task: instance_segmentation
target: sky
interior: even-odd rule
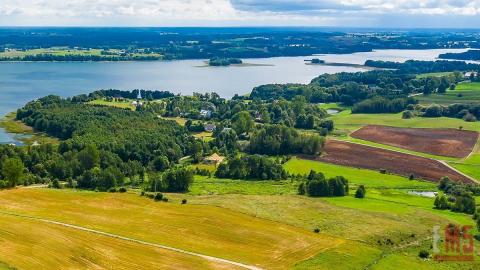
[[[354,27],[409,28],[480,28],[480,0],[339,0],[235,0],[0,0],[0,26],[7,26],[321,26]]]

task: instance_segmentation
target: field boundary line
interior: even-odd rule
[[[0,211],[0,214],[12,216],[22,218],[34,220],[50,224],[52,224],[69,228],[87,232],[104,236],[140,244],[172,251],[205,259],[209,261],[223,263],[232,265],[240,267],[251,270],[264,270],[256,266],[244,264],[242,263],[220,258],[202,254],[168,246],[149,242],[106,232],[66,223],[56,221],[33,216],[8,212]]]
[[[466,161],[467,160],[474,154],[475,154],[479,153],[480,155],[480,133],[478,133],[477,142],[473,148],[469,155],[462,159],[462,161]]]
[[[473,181],[473,182],[478,184],[479,182],[479,181],[472,177],[466,174],[455,168],[446,162],[445,161],[437,160],[441,163],[451,169],[464,176]]]

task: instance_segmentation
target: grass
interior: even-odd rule
[[[5,129],[6,132],[12,133],[17,135],[18,140],[28,145],[30,145],[37,141],[40,144],[58,144],[59,140],[44,133],[39,132],[35,132],[32,127],[28,126],[20,121],[16,120],[16,114],[17,113],[13,112],[8,114],[2,119],[0,119],[0,127]]]
[[[0,248],[0,259],[9,265],[19,269],[105,269],[114,267],[116,269],[180,269],[196,267],[210,269],[226,269],[231,267],[221,263],[212,263],[201,258],[166,250],[81,231],[52,224],[43,223],[38,221],[9,216],[2,214],[0,220],[0,237],[2,244]]]
[[[316,161],[293,158],[286,163],[285,162],[284,168],[289,172],[295,174],[308,174],[312,170],[324,173],[326,177],[332,177],[341,175],[347,178],[349,182],[355,185],[365,185],[372,188],[385,188],[408,189],[435,189],[435,184],[428,182],[413,180],[409,180],[403,177],[395,175],[383,174],[376,171],[364,169],[360,169],[332,164]]]
[[[416,97],[420,102],[422,104],[435,104],[448,105],[454,103],[471,104],[480,102],[480,83],[474,82],[476,83],[462,83],[458,84],[455,90],[448,90],[446,93],[442,94],[421,95]]]
[[[68,223],[142,240],[246,263],[259,265],[267,269],[282,269],[313,256],[322,250],[342,242],[343,240],[323,235],[319,235],[303,229],[246,215],[233,211],[213,206],[189,204],[181,205],[180,200],[188,195],[172,195],[169,203],[158,202],[133,194],[121,194],[101,193],[67,190],[33,189],[15,189],[0,192],[0,210],[31,215]],[[34,232],[43,227],[27,225]]]
[[[205,141],[206,142],[210,141],[214,139],[213,137],[213,133],[212,132],[208,132],[204,131],[204,132],[195,133],[193,136],[199,139],[201,139]]]
[[[420,79],[420,78],[435,77],[441,77],[448,76],[453,74],[453,72],[435,72],[433,73],[425,73],[417,75],[416,77]]]
[[[185,126],[185,124],[187,121],[187,119],[179,117],[162,117],[162,119],[175,121],[176,122],[181,126]]]
[[[90,100],[89,104],[96,105],[108,106],[125,109],[131,109],[132,111],[136,110],[136,107],[132,105],[132,101],[134,100],[118,101],[109,101],[102,99],[99,99],[91,101]]]
[[[461,119],[443,117],[435,118],[417,117],[410,119],[402,119],[402,113],[394,114],[352,114],[350,110],[344,110],[338,114],[328,118],[334,120],[337,133],[340,133],[344,135],[366,125],[382,125],[398,127],[417,128],[449,128],[458,129],[461,125],[465,130],[480,131],[480,122],[467,122]]]
[[[296,194],[298,185],[298,183],[290,180],[272,181],[273,180],[265,181],[253,181],[243,180],[219,179],[214,177],[200,176],[195,176],[195,180],[190,190],[189,194],[196,195],[242,194],[259,195],[271,195],[278,194],[276,195],[289,194]]]

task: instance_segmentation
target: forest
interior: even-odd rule
[[[94,61],[101,59],[106,61],[192,59],[231,58],[260,58],[282,56],[303,56],[328,53],[346,53],[371,51],[375,49],[421,49],[446,48],[463,48],[470,44],[479,44],[474,42],[478,40],[477,35],[468,35],[464,33],[427,31],[395,31],[391,30],[379,31],[374,34],[362,29],[349,30],[343,29],[292,27],[270,27],[177,28],[65,28],[26,28],[0,28],[0,53],[6,49],[26,50],[42,48],[52,48],[57,47],[108,50],[112,49],[125,51],[126,56],[113,56],[108,53],[97,56],[74,56],[38,55],[25,58],[5,57],[11,60],[26,61]],[[451,39],[459,40],[456,44],[449,43]],[[137,54],[138,50],[143,52],[142,57]]]

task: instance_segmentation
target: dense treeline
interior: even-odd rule
[[[326,179],[323,173],[318,173],[312,170],[309,174],[305,182],[301,183],[298,188],[298,193],[301,195],[307,195],[313,197],[324,197],[341,196],[345,196],[349,194],[349,189],[348,180],[341,176],[333,177],[335,178]]]
[[[41,28],[6,28],[0,29],[0,49],[7,48],[27,49],[56,47],[112,49],[134,52],[138,51],[163,55],[165,59],[209,59],[214,57],[229,58],[251,58],[285,56],[297,56],[328,53],[347,53],[369,51],[376,49],[420,49],[454,47],[462,48],[474,44],[477,39],[475,35],[467,36],[462,33],[442,32],[428,33],[406,32],[390,34],[390,31],[374,33],[357,33],[353,35],[332,29],[298,28],[246,28],[237,27],[233,28]],[[449,42],[456,39],[455,45]]]
[[[448,53],[440,54],[438,57],[441,59],[448,59],[467,60],[471,60],[475,61],[480,60],[480,50],[467,50],[469,51],[458,53]]]
[[[417,78],[415,74],[400,74],[393,71],[383,70],[376,70],[376,71],[349,73],[345,72],[333,74],[324,74],[312,80],[310,84],[306,85],[296,84],[288,84],[264,85],[254,88],[251,93],[250,98],[254,99],[269,100],[274,100],[282,98],[288,100],[292,100],[299,96],[305,97],[306,101],[311,103],[326,102],[340,102],[347,106],[351,106],[366,99],[370,99],[374,97],[379,96],[389,99],[406,98],[410,95],[418,93],[430,93],[434,92],[441,87],[446,90],[450,85],[463,79],[463,75],[459,74],[455,76],[444,78],[443,82],[441,78]]]
[[[355,104],[352,108],[352,113],[398,113],[404,110],[408,105],[417,103],[413,98],[397,98],[392,100],[381,97],[375,97],[373,98],[364,100]]]
[[[306,134],[300,133],[295,129],[279,125],[266,125],[261,127],[252,134],[250,139],[249,152],[257,154],[276,155],[299,154],[307,154],[311,155],[318,154],[322,151],[325,141],[324,137],[322,137],[316,134]]]
[[[213,58],[209,60],[209,65],[212,66],[228,66],[234,64],[241,64],[244,62],[240,59],[236,58]]]
[[[55,54],[50,54],[47,53],[43,54],[35,54],[22,56],[12,57],[0,57],[0,61],[59,61],[78,62],[91,61],[95,62],[102,61],[151,61],[164,59],[160,56],[154,55],[127,55],[123,56],[119,55],[112,56],[114,55],[77,54],[67,54],[63,55]]]
[[[249,155],[251,156],[235,157],[230,159],[225,163],[220,164],[215,172],[215,176],[219,178],[244,179],[261,180],[278,180],[287,178],[287,174],[280,163],[268,157],[257,155]]]
[[[418,74],[422,73],[445,72],[463,71],[478,70],[480,69],[480,65],[477,64],[467,63],[463,61],[444,61],[440,60],[434,61],[429,61],[409,60],[403,63],[386,61],[367,60],[364,65],[371,67],[393,69],[398,70],[395,72],[402,73]]]
[[[164,191],[165,192],[187,192],[194,179],[193,171],[188,169],[184,167],[179,167],[177,168],[172,168],[161,174],[154,174],[150,175],[149,183],[147,191],[156,192]]]
[[[22,148],[7,146],[0,148],[2,152],[2,161],[0,179],[4,179],[3,186],[11,186],[21,183],[45,182],[45,179],[68,181],[69,185],[89,189],[107,190],[112,187],[124,185],[126,180],[131,185],[138,185],[144,183],[146,171],[164,171],[170,167],[182,157],[194,151],[195,141],[184,128],[173,122],[160,119],[154,114],[144,111],[135,111],[99,106],[93,106],[54,96],[49,96],[29,103],[17,111],[17,118],[38,130],[62,139],[61,143],[57,146],[45,145],[27,148]],[[172,191],[178,188],[171,188],[178,177],[172,177],[166,190]],[[26,174],[18,176],[12,173],[13,168]]]
[[[172,92],[164,91],[140,90],[138,89],[130,91],[125,91],[113,89],[109,89],[107,90],[99,90],[92,92],[87,96],[94,99],[105,97],[117,98],[136,99],[139,95],[143,98],[149,100],[153,100],[167,98],[175,96]]]
[[[434,207],[438,209],[450,209],[455,212],[461,212],[469,214],[475,214],[476,210],[476,204],[474,196],[478,196],[480,193],[480,187],[477,185],[466,185],[452,181],[447,177],[441,178],[438,188],[445,193],[444,194],[440,194],[435,197]]]
[[[453,104],[446,106],[433,104],[428,106],[422,106],[418,105],[414,106],[409,106],[407,111],[410,115],[414,116],[431,117],[446,117],[459,118],[464,120],[468,122],[474,122],[480,119],[480,105],[472,104]]]

